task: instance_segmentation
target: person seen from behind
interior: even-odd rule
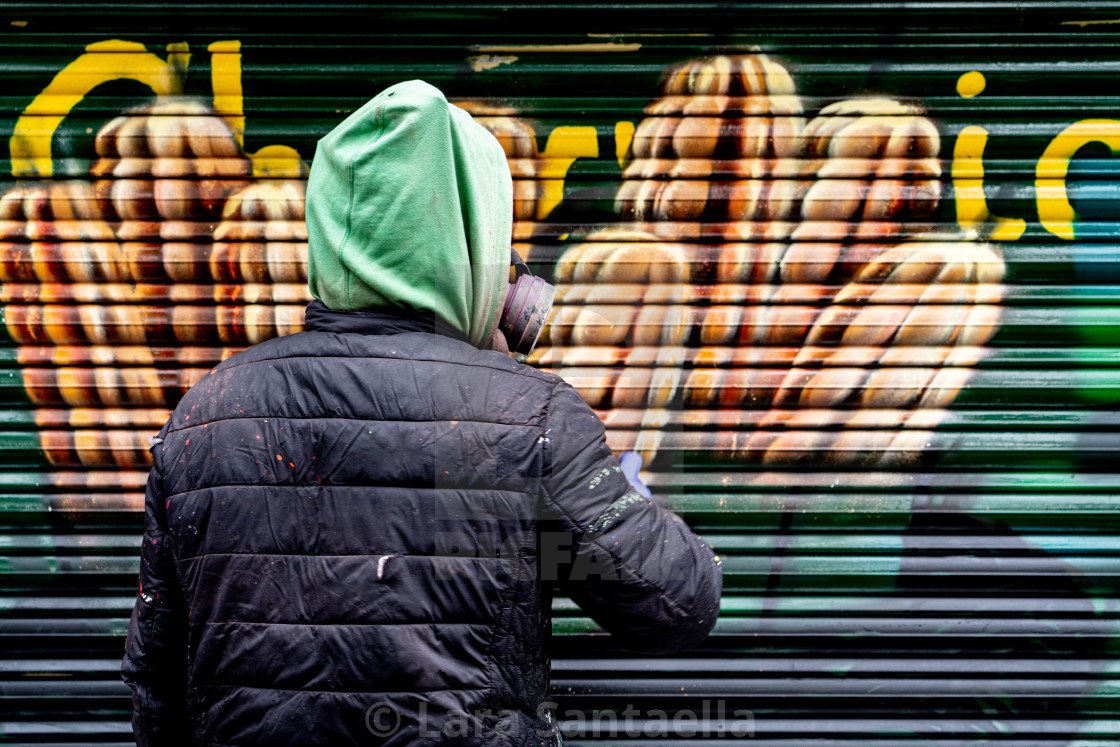
[[[310,302],[304,332],[264,342],[221,363],[188,392],[156,438],[147,490],[139,592],[128,633],[122,673],[133,694],[133,726],[138,745],[292,746],[368,744],[557,745],[560,736],[548,706],[550,594],[555,583],[627,649],[658,654],[699,644],[715,625],[722,583],[719,561],[676,515],[652,501],[643,486],[632,487],[605,441],[603,424],[572,387],[557,377],[511,360],[506,348],[525,353],[544,323],[550,289],[511,254],[512,182],[503,151],[493,136],[429,84],[413,81],[392,85],[319,141],[307,189]],[[521,268],[511,294],[511,263]]]

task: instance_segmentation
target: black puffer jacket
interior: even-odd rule
[[[129,631],[123,673],[134,694],[136,736],[140,745],[278,745],[415,744],[554,745],[554,727],[544,710],[548,684],[549,590],[553,580],[629,648],[655,652],[681,649],[700,642],[714,626],[721,587],[719,561],[679,518],[633,492],[605,443],[601,422],[567,383],[496,353],[478,350],[423,321],[374,312],[335,312],[313,302],[304,333],[269,341],[223,362],[188,393],[158,437],[148,487],[139,594]]]

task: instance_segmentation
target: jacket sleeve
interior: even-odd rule
[[[604,426],[573,388],[562,382],[552,391],[546,436],[552,454],[543,480],[541,559],[542,580],[557,581],[565,592],[628,649],[661,654],[685,649],[700,643],[713,630],[718,614],[723,581],[719,560],[676,514],[639,495],[629,484],[605,440]]]
[[[158,470],[154,467],[148,477],[145,501],[145,529],[141,554],[139,589],[126,638],[122,674],[124,681],[132,689],[134,734],[139,747],[190,744],[191,730],[186,713],[187,643],[187,616],[176,572],[166,515],[166,503]]]

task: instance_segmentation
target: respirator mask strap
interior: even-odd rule
[[[511,258],[510,265],[515,271],[515,276],[513,281],[514,285],[518,279],[524,275],[532,275],[532,274],[527,264],[515,249],[511,249]]]

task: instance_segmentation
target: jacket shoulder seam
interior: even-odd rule
[[[164,494],[166,498],[175,498],[208,490],[231,488],[241,489],[250,488],[268,489],[282,487],[291,487],[325,489],[358,489],[362,490],[395,488],[420,491],[425,490],[431,491],[447,489],[454,489],[466,492],[479,491],[491,494],[495,493],[515,495],[524,495],[520,490],[489,487],[469,488],[465,489],[439,486],[425,485],[362,484],[320,484],[288,482],[277,482],[263,483],[259,482],[234,483],[226,482]]]
[[[478,425],[490,425],[515,428],[539,428],[539,426],[529,423],[506,423],[497,421],[474,420],[461,418],[424,420],[418,419],[371,418],[336,415],[331,414],[318,416],[254,415],[230,416],[184,425],[174,428],[168,428],[167,433],[178,433],[192,429],[203,428],[223,422],[249,420],[270,420],[283,421],[316,420],[332,421],[336,420],[375,423],[449,423],[453,420],[459,423]]]
[[[295,360],[345,359],[352,360],[392,360],[406,362],[428,363],[459,366],[465,366],[506,373],[536,380],[551,385],[553,393],[562,380],[551,381],[546,374],[526,366],[527,370],[504,370],[495,366],[487,365],[480,363],[391,357],[380,355],[352,355],[348,354],[330,355],[309,354],[305,355],[279,356],[256,359],[212,368],[208,375],[258,363]]]

